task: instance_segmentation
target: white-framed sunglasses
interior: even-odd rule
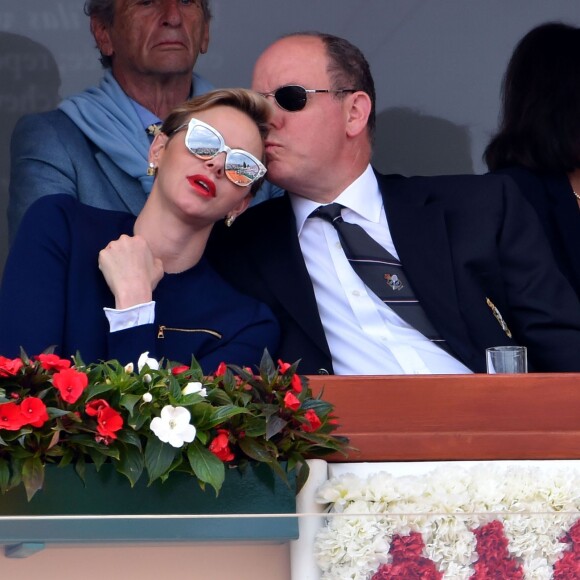
[[[234,184],[243,187],[248,186],[264,176],[267,171],[265,166],[252,154],[242,149],[233,149],[227,146],[222,135],[213,126],[192,117],[189,122],[176,128],[171,134],[172,135],[186,127],[185,144],[186,148],[196,157],[203,160],[210,160],[222,152],[226,153],[224,168],[226,177]]]

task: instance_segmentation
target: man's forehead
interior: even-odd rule
[[[253,88],[260,90],[270,90],[286,84],[300,84],[324,81],[327,77],[327,60],[323,45],[318,39],[305,37],[283,39],[270,46],[258,59],[254,68],[253,81]],[[265,84],[272,86],[261,86]]]

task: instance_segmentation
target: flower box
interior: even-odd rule
[[[218,497],[209,485],[203,492],[192,475],[175,473],[164,483],[157,482],[148,487],[143,477],[132,489],[126,478],[116,472],[111,465],[105,463],[98,473],[93,466],[87,466],[85,486],[72,467],[61,468],[47,465],[44,487],[29,502],[22,485],[0,496],[0,543],[7,544],[59,542],[63,543],[130,541],[222,541],[226,540],[283,542],[298,537],[297,519],[289,516],[295,512],[295,478],[290,473],[288,486],[265,465],[252,465],[242,473],[237,469],[227,469],[225,481]]]

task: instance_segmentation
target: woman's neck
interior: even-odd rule
[[[197,231],[194,226],[186,223],[172,214],[167,212],[155,211],[151,208],[148,202],[138,216],[134,226],[134,234],[143,237],[147,242],[154,256],[162,261],[164,272],[169,273],[180,273],[193,267],[200,261],[203,255],[211,229],[210,227]]]

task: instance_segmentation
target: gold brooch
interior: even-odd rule
[[[486,303],[490,308],[494,316],[497,320],[503,330],[509,338],[512,338],[512,334],[501,314],[497,308],[490,299],[486,297]]]

